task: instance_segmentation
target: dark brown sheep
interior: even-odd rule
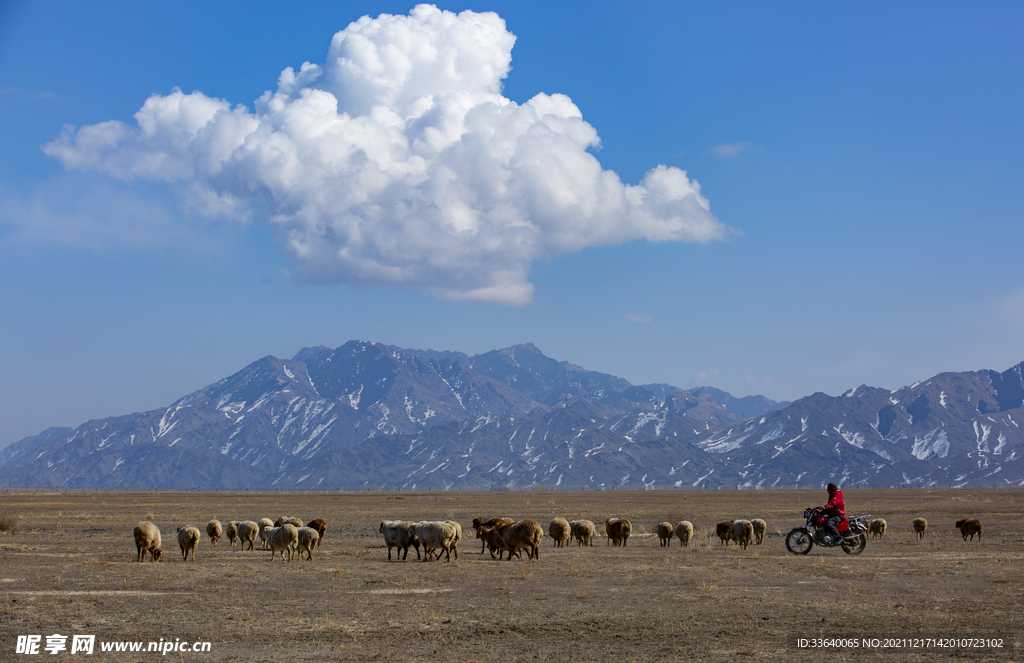
[[[608,518],[605,523],[607,536],[611,545],[617,545],[626,546],[632,527],[630,521],[624,519],[612,518]]]
[[[955,527],[960,530],[961,533],[964,540],[967,541],[969,535],[972,542],[976,533],[980,542],[983,531],[983,526],[980,520],[976,519],[962,519],[955,522]]]
[[[721,544],[727,545],[731,536],[732,526],[735,522],[734,518],[729,520],[724,520],[719,522],[716,527],[716,534],[721,540]]]
[[[317,542],[317,548],[321,544],[327,528],[327,522],[320,518],[315,518],[307,523],[306,526],[311,528],[317,531],[319,538]]]

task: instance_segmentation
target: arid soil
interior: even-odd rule
[[[752,655],[764,660],[1024,660],[1024,489],[846,490],[849,515],[868,513],[889,521],[885,538],[871,540],[861,556],[848,556],[839,549],[814,548],[805,558],[787,553],[783,535],[802,522],[802,509],[826,501],[825,491],[757,491],[317,493],[0,493],[0,511],[20,517],[16,533],[0,535],[0,660],[80,660],[67,652],[30,657],[14,654],[18,635],[94,634],[99,641],[210,641],[210,653],[169,653],[167,660],[268,661],[319,660],[385,661],[589,661],[732,660]],[[555,516],[603,523],[606,517],[629,518],[635,530],[626,547],[610,547],[601,535],[592,547],[555,548],[545,536],[538,561],[492,561],[468,528],[474,515],[535,519],[545,528]],[[241,551],[224,540],[215,548],[205,536],[206,522],[291,516],[326,519],[329,532],[311,561],[271,562],[269,550]],[[382,519],[424,520],[457,519],[466,530],[455,562],[390,561],[378,528]],[[798,648],[798,638],[901,638],[998,638],[1003,647],[860,647],[824,652]],[[770,534],[759,547],[721,546],[713,531],[718,519],[764,517]],[[147,517],[161,528],[165,553],[160,563],[137,563],[132,528]],[[661,547],[652,532],[658,522],[691,520],[697,532],[689,547]],[[205,533],[193,563],[182,561],[174,530],[187,523]],[[967,516],[980,518],[986,528],[981,542],[964,542],[952,523]],[[163,658],[159,653],[99,653],[99,644],[90,660],[151,661]],[[912,532],[911,521],[924,516],[930,525],[922,541]]]

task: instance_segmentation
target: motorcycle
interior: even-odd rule
[[[860,554],[866,547],[868,527],[867,519],[871,514],[844,519],[837,527],[840,534],[839,540],[829,542],[825,540],[824,518],[816,506],[805,510],[803,514],[806,520],[805,526],[795,528],[786,536],[786,547],[792,554],[807,555],[815,544],[824,547],[832,547],[841,546],[845,553],[852,555]]]

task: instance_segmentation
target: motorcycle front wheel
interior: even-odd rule
[[[793,554],[802,555],[808,554],[813,546],[813,541],[812,536],[806,528],[795,528],[786,536],[786,546],[789,552]]]
[[[864,533],[860,533],[851,543],[844,540],[841,544],[841,546],[846,553],[850,555],[858,555],[866,548],[866,536]]]

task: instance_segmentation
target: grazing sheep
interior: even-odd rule
[[[318,535],[317,548],[321,544],[327,529],[327,522],[320,518],[316,518],[308,522],[307,526],[316,530]]]
[[[683,520],[679,522],[675,527],[674,532],[679,539],[682,546],[688,546],[688,542],[693,534],[693,525],[688,521]]]
[[[278,551],[281,552],[282,561],[285,561],[285,553],[289,554],[286,560],[291,561],[298,546],[298,529],[293,525],[289,523],[285,523],[278,527],[269,528],[268,536],[268,540],[272,554],[270,560],[273,561]]]
[[[720,521],[716,526],[716,534],[721,540],[721,544],[727,545],[729,542],[733,525],[735,521],[734,519]]]
[[[160,532],[156,525],[148,521],[142,521],[133,529],[133,534],[137,548],[137,561],[142,562],[145,560],[147,550],[150,552],[153,562],[157,562],[162,555],[162,545]]]
[[[968,541],[968,534],[972,542],[976,533],[980,542],[983,531],[983,526],[980,520],[976,519],[962,519],[955,522],[955,527],[960,530],[964,541]]]
[[[393,547],[398,549],[396,557],[400,560],[407,559],[409,546],[416,548],[417,559],[420,559],[420,542],[411,529],[415,523],[403,521],[380,521],[380,533],[384,535],[385,542],[388,548],[388,560],[391,561],[391,551]]]
[[[732,526],[730,536],[734,540],[745,550],[752,540],[754,535],[753,525],[750,521],[741,519],[734,522]]]
[[[451,561],[451,553],[454,549],[456,561],[458,557],[457,543],[460,534],[452,522],[419,522],[412,525],[412,532],[419,540],[425,551],[424,561],[428,561],[430,557],[429,551],[442,550],[446,553],[446,561]],[[440,559],[440,552],[436,557]]]
[[[535,521],[527,519],[508,525],[500,526],[499,530],[505,549],[511,552],[507,560],[511,561],[513,552],[523,549],[528,551],[528,559],[539,560],[539,545],[544,534],[540,525]]]
[[[631,532],[631,522],[625,519],[607,518],[605,522],[607,536],[608,536],[608,544],[626,546]]]
[[[476,530],[476,537],[482,541],[481,555],[488,546],[487,540],[482,533],[482,528],[493,528],[500,524],[511,524],[515,522],[512,518],[496,518],[484,519],[480,517],[475,517],[472,522],[473,529]],[[494,556],[494,551],[498,548],[492,547],[490,548],[492,559]]]
[[[297,529],[297,553],[300,560],[304,550],[308,555],[307,560],[312,561],[312,549],[316,547],[319,537],[317,530],[310,527],[302,527]]]
[[[201,536],[200,531],[195,526],[183,526],[178,528],[177,532],[177,536],[184,560],[188,560],[189,551],[192,557],[193,562],[195,551],[198,546]]]
[[[656,532],[659,538],[661,547],[669,546],[674,535],[674,526],[669,522],[660,522],[656,528]]]
[[[220,522],[214,519],[208,522],[206,528],[207,535],[210,537],[212,546],[216,546],[218,539],[223,535],[223,528]]]
[[[592,521],[587,520],[570,521],[572,536],[576,539],[578,546],[593,546],[592,540],[596,535],[596,527]]]
[[[879,537],[880,538],[884,537],[887,527],[887,523],[885,519],[881,518],[877,518],[869,522],[869,532],[873,538]]]
[[[757,518],[750,521],[753,527],[753,533],[755,538],[754,542],[758,545],[761,545],[767,529],[767,523],[763,519]]]
[[[927,520],[924,518],[918,518],[913,521],[913,530],[917,533],[919,540],[923,538],[927,529]]]
[[[275,527],[274,522],[268,518],[262,518],[257,523],[257,532],[262,545],[265,549],[269,545],[265,532],[267,526],[271,528]]]
[[[557,516],[549,525],[548,532],[553,541],[555,547],[560,547],[567,546],[571,536],[571,529],[567,520]]]
[[[253,521],[241,521],[236,524],[236,530],[238,538],[240,542],[240,549],[245,551],[245,543],[249,544],[249,550],[254,550],[254,542],[258,535],[259,531],[257,523]]]
[[[231,548],[234,546],[238,538],[237,531],[237,527],[238,521],[229,521],[225,529],[225,535],[228,537]]]
[[[303,527],[304,525],[300,518],[294,517],[282,517],[276,520],[273,524],[274,527],[279,527],[285,524],[290,524],[297,528]]]

